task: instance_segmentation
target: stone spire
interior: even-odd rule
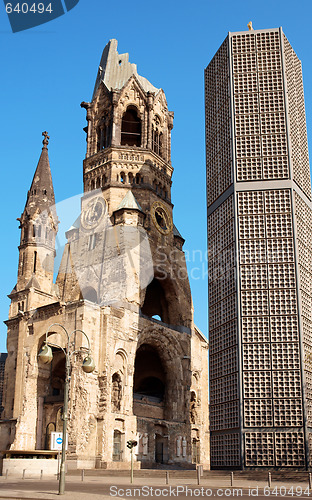
[[[20,257],[18,271],[17,292],[31,288],[39,289],[43,292],[51,294],[53,279],[53,271],[55,248],[55,239],[58,227],[58,221],[55,206],[55,199],[48,153],[48,149],[49,137],[47,132],[42,132],[44,137],[42,150],[34,176],[31,185],[23,213],[19,219],[21,232],[21,236],[19,250]],[[30,303],[28,300],[28,307]]]
[[[28,216],[32,216],[39,209],[40,212],[47,209],[55,204],[55,198],[49,161],[48,150],[49,137],[46,131],[41,134],[44,136],[43,143],[43,147],[33,179],[30,189],[28,192],[25,210]]]

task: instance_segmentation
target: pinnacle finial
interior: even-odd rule
[[[45,131],[43,133],[42,131],[42,136],[44,136],[43,144],[43,148],[47,149],[47,145],[48,147],[50,136],[49,138],[48,133],[49,132]]]
[[[251,21],[247,24],[249,31],[252,31],[253,29],[252,25],[252,21]]]

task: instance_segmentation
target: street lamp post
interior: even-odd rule
[[[65,356],[65,372],[64,395],[63,418],[63,430],[62,449],[59,480],[59,495],[64,494],[65,488],[65,470],[66,448],[66,439],[68,415],[68,407],[69,387],[71,364],[71,357],[78,352],[85,352],[86,356],[83,361],[82,366],[83,371],[90,374],[95,368],[94,361],[90,354],[91,351],[90,346],[90,340],[84,331],[76,329],[69,334],[63,325],[55,323],[50,326],[46,332],[46,335],[44,343],[38,355],[38,358],[42,363],[47,364],[51,362],[53,358],[52,347],[58,348],[62,350]],[[62,328],[66,335],[67,341],[65,349],[64,347],[48,342],[48,333],[53,326],[57,326]],[[77,351],[76,346],[76,333],[78,332],[82,333],[87,340],[88,346],[87,348],[81,347]],[[73,342],[70,341],[74,335]]]

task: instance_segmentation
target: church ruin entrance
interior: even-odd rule
[[[155,437],[155,462],[160,464],[164,464],[168,462],[168,437],[160,435],[161,434],[156,434]]]
[[[51,432],[61,432],[63,425],[62,415],[64,396],[65,368],[65,355],[62,349],[52,347],[53,357],[51,364],[45,365],[39,367],[39,374],[37,383],[38,399],[37,439],[36,449],[50,449]]]
[[[135,362],[134,385],[133,396],[135,400],[154,403],[163,403],[165,396],[166,378],[165,371],[157,350],[152,345],[144,344],[137,350]]]
[[[142,464],[149,466],[156,462],[160,464],[168,462],[168,428],[160,423],[166,419],[165,414],[167,410],[167,367],[163,362],[158,349],[151,344],[145,343],[138,348],[135,359],[133,389],[133,414],[138,417],[137,422],[137,429],[140,434],[139,455],[139,459]]]

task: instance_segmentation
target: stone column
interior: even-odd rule
[[[86,109],[87,113],[86,118],[88,123],[87,134],[87,150],[86,157],[89,157],[91,154],[91,126],[92,116],[91,107],[91,103],[87,102],[83,102],[79,105],[83,108]]]
[[[43,419],[43,411],[44,397],[40,396],[39,398],[38,396],[38,406],[37,423],[36,442],[36,449],[40,450],[43,449],[42,442]]]
[[[100,130],[100,150],[101,150],[105,147],[104,140],[105,135],[104,134],[104,129],[105,125],[101,125]]]
[[[120,130],[118,130],[118,120],[117,107],[119,95],[119,93],[115,88],[112,92],[112,130],[111,145],[114,146],[120,145],[121,140],[120,135]]]
[[[150,149],[152,148],[152,113],[151,113],[153,105],[153,100],[154,94],[150,92],[148,92],[147,97],[147,112],[148,110],[147,117],[147,148]]]
[[[104,148],[108,147],[109,146],[108,142],[109,138],[108,139],[109,131],[109,126],[107,122],[108,121],[105,121],[104,128],[105,132],[104,141]]]
[[[91,156],[92,152],[91,146],[92,142],[92,114],[90,109],[88,109],[87,114],[88,127],[87,134],[87,157]]]
[[[170,163],[171,163],[171,131],[173,128],[173,122],[174,114],[173,112],[169,112],[168,121],[168,131],[167,150],[167,156],[166,160]]]

